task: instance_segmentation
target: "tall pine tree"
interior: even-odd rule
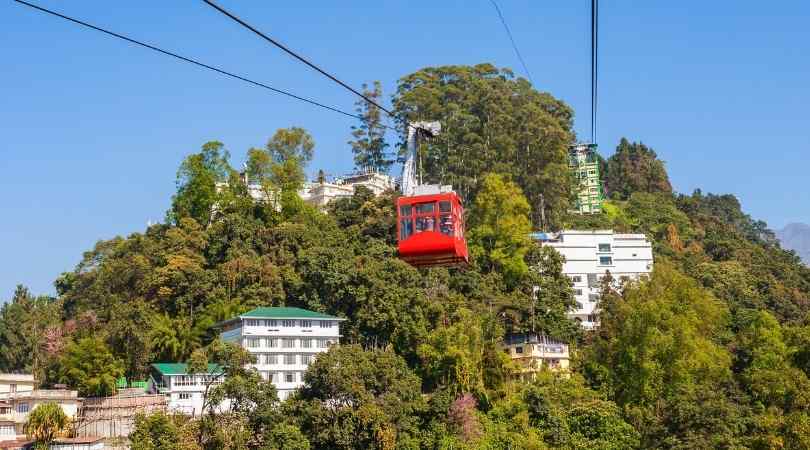
[[[382,119],[382,111],[375,105],[362,99],[356,102],[356,112],[363,118],[360,126],[352,126],[352,135],[353,139],[348,142],[352,148],[356,168],[362,170],[370,170],[387,173],[394,161],[386,151],[388,145],[385,139],[385,126]],[[372,89],[364,82],[363,87],[363,95],[377,103],[382,96],[382,89],[379,81],[374,81]]]

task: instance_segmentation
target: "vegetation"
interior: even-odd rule
[[[26,422],[24,426],[24,430],[27,436],[35,441],[35,448],[40,449],[48,449],[50,445],[58,435],[67,430],[70,420],[62,409],[57,403],[51,402],[45,402],[34,408],[29,414]]]
[[[247,178],[266,189],[262,201],[251,200],[244,179],[231,165],[222,143],[211,142],[183,162],[168,221],[129,236],[99,241],[72,270],[57,279],[57,298],[33,298],[22,286],[0,312],[0,370],[34,370],[49,384],[66,383],[90,396],[112,392],[108,381],[120,375],[143,378],[152,360],[186,360],[199,369],[214,361],[226,368],[226,382],[209,386],[204,416],[193,419],[159,414],[140,418],[131,437],[134,449],[293,449],[408,448],[443,449],[808,448],[810,431],[810,271],[794,253],[782,250],[765,223],[750,218],[732,195],[673,194],[663,165],[650,148],[625,141],[605,164],[613,196],[602,215],[585,217],[568,214],[572,185],[566,170],[566,148],[573,140],[571,109],[567,105],[490,65],[427,68],[402,78],[393,103],[409,119],[441,119],[444,132],[421,150],[427,179],[454,184],[465,198],[472,263],[466,268],[415,269],[396,258],[394,191],[375,197],[367,188],[327,206],[327,215],[306,205],[295,194],[316,145],[303,128],[279,129],[264,148],[248,151]],[[216,340],[211,325],[257,306],[296,306],[343,317],[341,345],[319,355],[306,374],[304,388],[282,403],[271,385],[243,366],[251,356]],[[601,329],[585,334],[564,314],[574,303],[561,255],[526,238],[543,214],[552,225],[645,233],[654,243],[656,266],[648,280],[608,280],[603,287]],[[570,378],[542,372],[533,382],[516,382],[512,364],[498,346],[505,332],[542,332],[571,343],[575,357]],[[213,408],[225,397],[232,399],[225,412]],[[352,136],[368,144],[369,134]]]

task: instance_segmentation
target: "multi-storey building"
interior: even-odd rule
[[[505,352],[513,361],[517,362],[520,368],[519,377],[525,381],[533,380],[538,371],[545,369],[555,372],[567,372],[570,360],[569,349],[568,345],[563,342],[552,339],[547,336],[530,333],[531,334],[510,334],[505,337],[502,345]]]
[[[69,418],[75,418],[80,404],[77,391],[62,389],[36,389],[34,375],[26,374],[0,374],[0,441],[11,440],[25,436],[23,428],[30,412],[42,403],[51,402],[58,404]]]
[[[576,144],[569,151],[569,169],[578,183],[578,188],[577,197],[574,210],[582,214],[592,214],[601,212],[604,199],[604,191],[599,166],[599,159],[596,150],[596,144]]]
[[[241,345],[256,357],[255,367],[261,376],[275,385],[280,399],[284,400],[296,389],[303,384],[303,375],[318,353],[327,351],[330,346],[338,344],[340,336],[339,324],[345,319],[298,308],[282,307],[261,307],[220,323],[221,332],[220,336],[221,340]]]
[[[202,415],[206,390],[210,389],[222,382],[222,370],[217,364],[208,364],[207,373],[189,373],[187,363],[153,363],[151,367],[150,379],[147,390],[151,393],[159,393],[165,395],[168,410],[194,416]],[[223,407],[228,405],[219,405]]]
[[[553,247],[565,258],[563,273],[569,277],[573,285],[576,308],[569,312],[569,317],[579,321],[584,328],[592,329],[598,325],[598,305],[602,280],[608,273],[613,278],[615,288],[620,288],[624,280],[636,280],[652,271],[653,257],[651,242],[642,234],[616,234],[611,230],[580,231],[572,230],[565,230],[558,233],[536,233],[531,235],[543,245]]]

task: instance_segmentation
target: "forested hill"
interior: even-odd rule
[[[247,173],[273,201],[253,202],[222,143],[209,141],[183,161],[166,221],[129,236],[103,240],[85,253],[76,268],[56,279],[57,298],[33,297],[21,286],[0,312],[0,371],[33,371],[45,384],[66,383],[88,396],[112,393],[115,377],[144,378],[149,362],[215,358],[213,324],[259,305],[297,306],[344,317],[342,346],[316,359],[306,376],[306,388],[284,403],[275,402],[272,385],[245,373],[236,374],[232,393],[259,409],[192,421],[156,417],[142,423],[137,440],[150,441],[158,431],[166,442],[190,441],[186,448],[438,449],[591,448],[808,448],[810,444],[810,270],[792,253],[782,250],[772,230],[745,214],[734,195],[674,194],[664,165],[649,146],[623,139],[603,165],[610,200],[601,216],[568,215],[575,184],[567,172],[567,148],[574,140],[571,108],[506,71],[483,65],[428,68],[402,78],[392,103],[407,119],[441,119],[444,133],[421,149],[429,181],[453,182],[466,199],[471,266],[460,269],[416,269],[396,259],[394,192],[378,197],[363,189],[330,205],[327,215],[313,209],[297,197],[306,165],[318,147],[304,128],[280,128],[265,145],[248,150]],[[542,216],[551,228],[606,228],[647,234],[653,241],[656,260],[653,276],[618,293],[604,286],[600,330],[585,334],[564,315],[574,300],[558,254],[528,239]],[[498,346],[503,334],[532,328],[573,344],[575,359],[570,379],[546,373],[530,384],[511,381],[514,368]],[[379,111],[360,103],[365,122],[350,133],[358,167],[384,169],[392,158],[382,137]],[[367,91],[379,98],[379,85]]]

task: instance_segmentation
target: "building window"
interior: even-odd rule
[[[589,294],[589,301],[593,303],[594,303],[598,302],[599,298],[599,294]]]
[[[598,251],[601,252],[611,252],[611,244],[607,243],[603,244],[599,243],[601,244],[598,244]]]
[[[329,344],[329,341],[326,339],[318,339],[317,344],[318,342],[318,348],[328,348]]]
[[[523,347],[519,346],[517,347],[515,347],[515,353],[520,354],[524,353],[523,352]]]
[[[276,354],[264,354],[262,360],[260,360],[260,363],[263,363],[268,365],[277,364],[278,359]]]
[[[312,363],[313,359],[313,356],[311,355],[302,355],[301,358],[301,364],[307,366]]]
[[[600,255],[599,260],[600,265],[605,266],[609,266],[613,264],[612,257],[608,256],[601,256]]]
[[[291,338],[283,338],[282,341],[282,347],[285,348],[294,348],[295,346],[295,339]]]
[[[27,403],[19,403],[17,406],[17,412],[20,413],[28,413],[29,411],[29,404]]]
[[[332,321],[327,320],[324,320],[320,321],[320,327],[323,328],[331,328],[332,326]]]
[[[179,393],[178,398],[181,400],[188,400],[192,398],[192,394],[188,392],[181,392],[183,393]]]
[[[282,327],[287,327],[287,328],[296,326],[295,325],[295,320],[291,320],[287,319],[289,320],[283,320],[282,323]]]
[[[582,276],[578,275],[570,277],[570,278],[573,283],[578,283],[582,282]]]
[[[581,289],[574,289],[574,294],[575,296],[579,296],[583,295],[583,290]]]
[[[267,343],[268,347],[273,348],[277,348],[278,346],[278,339],[274,338],[267,338]]]
[[[312,326],[312,321],[310,320],[301,320],[301,327],[304,328],[311,328]]]
[[[17,385],[15,384],[10,384],[9,388],[9,392],[12,393],[16,393],[17,391]]]
[[[16,436],[14,425],[0,425],[0,436]]]
[[[268,327],[277,327],[278,325],[277,320],[275,319],[270,319],[266,322],[268,322]]]
[[[301,347],[304,348],[312,348],[312,339],[310,338],[302,338],[301,341]]]
[[[294,383],[296,380],[296,374],[293,372],[286,372],[284,376],[284,381],[287,383]]]
[[[292,354],[286,354],[288,355],[284,355],[284,364],[287,365],[294,365],[296,362],[296,355]]]
[[[193,386],[196,384],[195,380],[193,376],[185,375],[180,375],[182,376],[177,376],[175,379],[174,385],[177,386]]]
[[[260,348],[261,346],[261,338],[254,337],[250,337],[245,340],[247,349],[248,348]]]

